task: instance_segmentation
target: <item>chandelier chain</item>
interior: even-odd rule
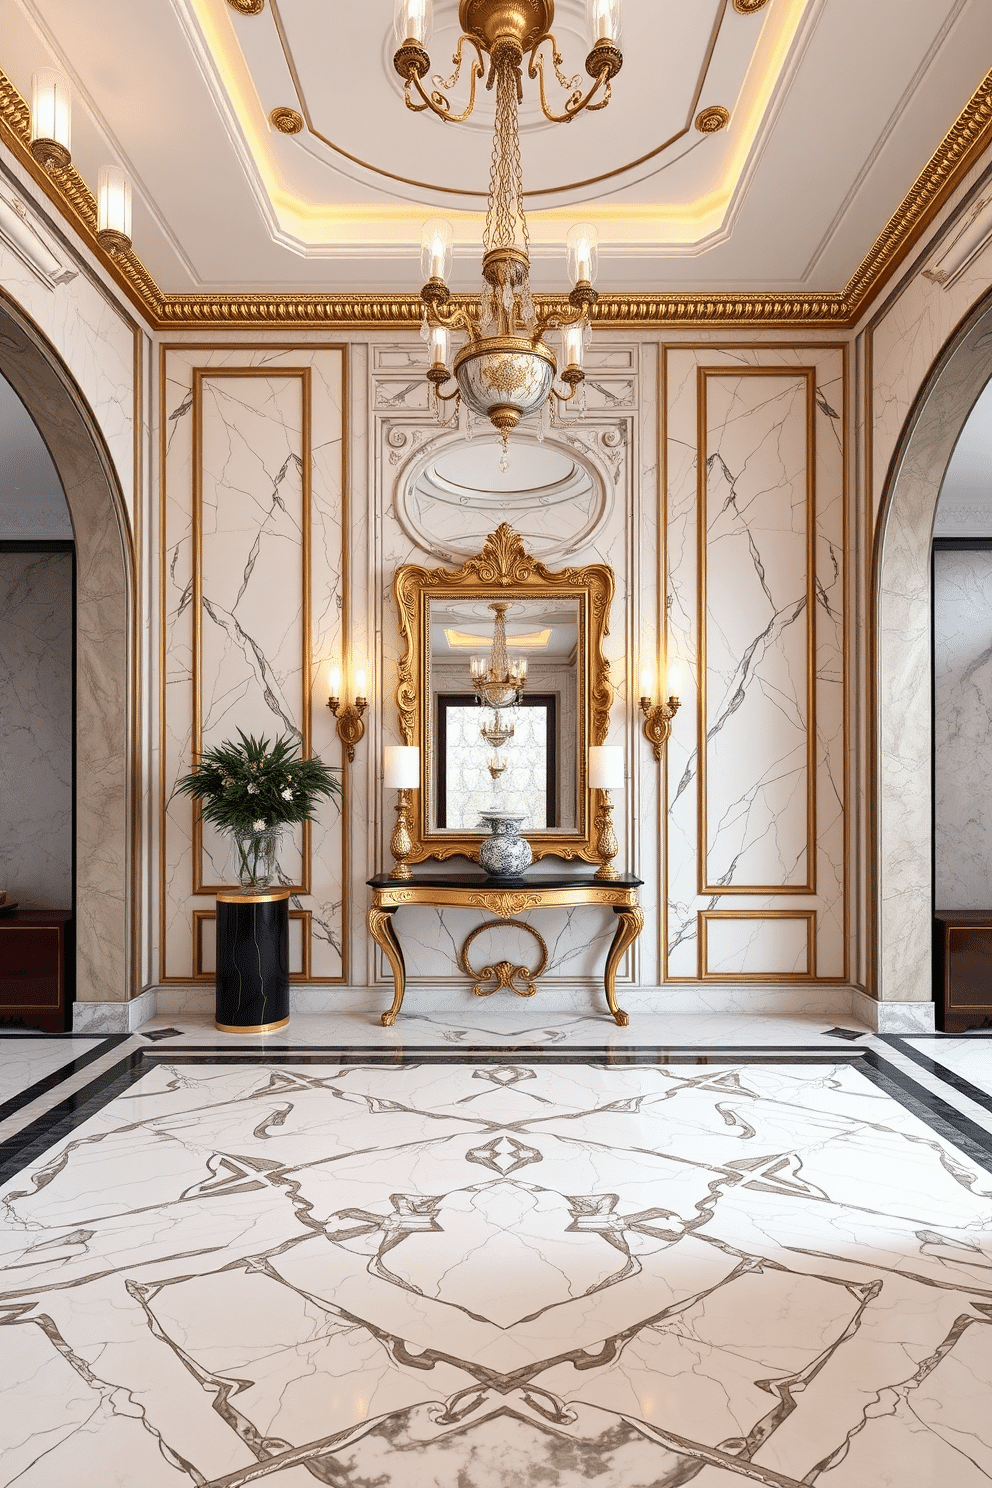
[[[484,243],[487,252],[497,248],[511,248],[515,246],[518,223],[525,253],[529,253],[529,235],[523,201],[522,163],[519,143],[518,108],[519,66],[508,49],[493,61],[496,75],[496,102],[489,198]]]

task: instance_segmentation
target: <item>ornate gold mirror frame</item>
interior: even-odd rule
[[[604,647],[615,580],[610,567],[599,564],[552,571],[525,551],[520,536],[506,523],[488,536],[481,552],[457,570],[404,565],[396,571],[393,588],[405,653],[400,660],[397,699],[400,730],[405,744],[419,747],[421,776],[410,832],[414,844],[408,862],[462,855],[476,860],[483,832],[463,833],[432,829],[428,793],[432,778],[430,618],[430,600],[453,597],[473,601],[544,599],[575,599],[578,607],[577,694],[577,793],[575,829],[524,834],[531,845],[535,861],[546,856],[599,862],[586,767],[588,746],[605,742],[613,693]]]

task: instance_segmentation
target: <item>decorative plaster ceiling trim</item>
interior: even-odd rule
[[[712,327],[851,327],[878,293],[992,138],[992,75],[990,71],[842,291],[807,294],[733,293],[622,293],[601,295],[591,318],[599,325],[621,328]],[[419,326],[423,307],[419,295],[365,294],[164,294],[136,255],[110,256],[96,240],[96,204],[92,192],[72,166],[45,171],[30,153],[29,107],[5,74],[0,71],[0,139],[56,206],[120,288],[156,330],[243,329],[290,326],[377,329]],[[565,305],[563,297],[537,296],[542,306]]]

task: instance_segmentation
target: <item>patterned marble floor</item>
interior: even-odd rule
[[[796,1019],[743,1045],[733,1020],[694,1025],[694,1045],[615,1043],[587,1026],[435,1023],[393,1043],[331,1048],[342,1027],[316,1017],[273,1039],[215,1042],[201,1023],[150,1026],[126,1040],[66,1040],[67,1079],[39,1092],[61,1065],[32,1080],[26,1041],[0,1037],[0,1062],[22,1060],[23,1105],[0,1125],[0,1389],[0,1488],[156,1488],[167,1485],[369,1488],[712,1488],[752,1482],[783,1488],[975,1488],[992,1483],[992,1039],[885,1039]]]

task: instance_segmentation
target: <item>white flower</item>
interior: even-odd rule
[[[253,784],[248,784],[247,790],[249,794],[258,794],[258,789],[257,785]]]
[[[287,801],[292,801],[292,793],[291,789],[287,788],[281,792],[281,798]]]
[[[253,824],[253,830],[258,832],[265,831],[265,822],[262,820],[256,820]]]

